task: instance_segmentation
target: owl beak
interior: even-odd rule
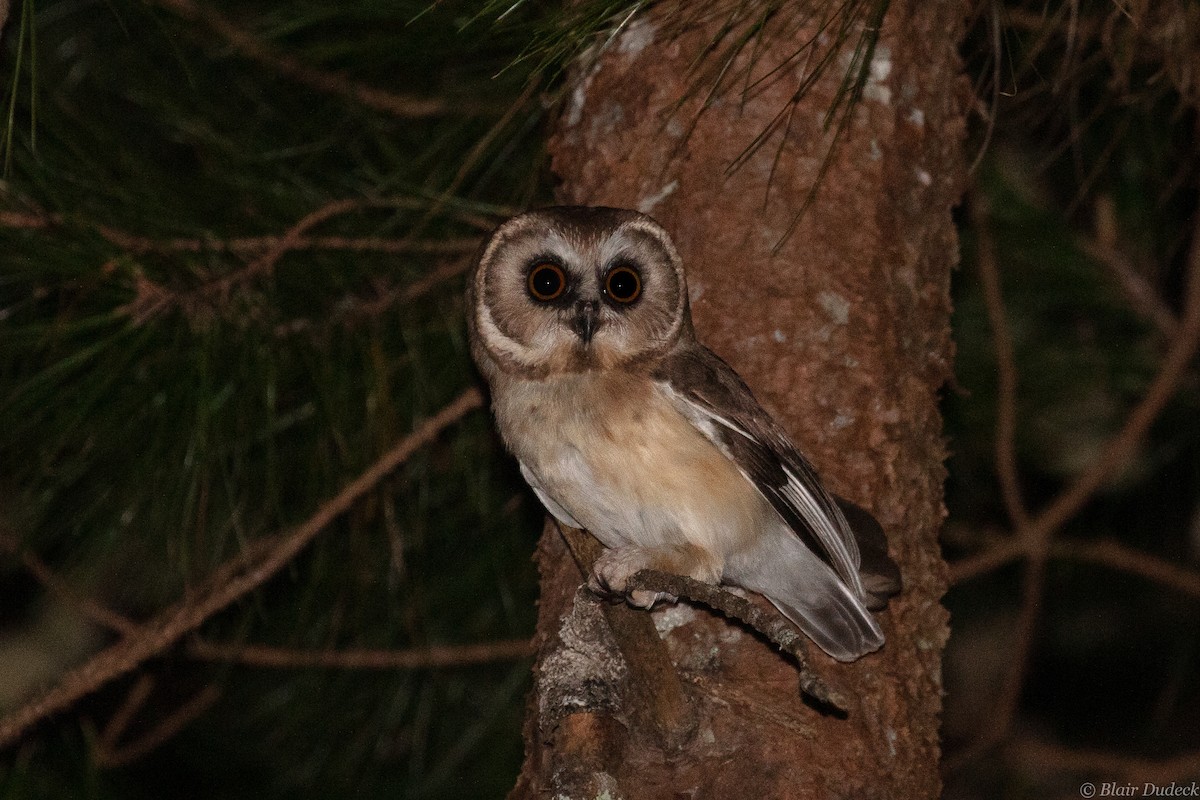
[[[570,327],[580,338],[585,345],[590,344],[598,325],[599,305],[597,301],[581,301],[575,305],[575,313],[570,323]]]

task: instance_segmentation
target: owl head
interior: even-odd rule
[[[649,216],[630,210],[598,207],[554,207],[527,212],[502,223],[486,242],[469,285],[469,318],[475,357],[487,373],[495,370],[530,378],[629,366],[652,361],[668,352],[682,336],[691,332],[685,276],[679,256],[667,232]]]

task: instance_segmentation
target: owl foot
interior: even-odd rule
[[[606,550],[596,561],[588,581],[589,588],[599,594],[623,596],[629,604],[637,608],[649,609],[660,601],[675,602],[678,598],[667,593],[643,589],[639,589],[628,592],[626,588],[629,578],[639,571],[646,569],[662,569],[661,560],[654,551],[634,545],[620,548]]]

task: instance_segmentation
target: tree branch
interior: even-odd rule
[[[414,430],[322,506],[308,520],[286,533],[256,541],[241,554],[216,569],[201,588],[141,627],[136,633],[105,649],[80,666],[65,674],[53,688],[0,720],[0,748],[9,747],[38,722],[67,709],[86,696],[153,657],[165,651],[212,616],[264,583],[297,556],[322,530],[349,509],[387,475],[451,425],[482,405],[482,394],[472,387]]]
[[[1058,528],[1080,510],[1118,467],[1125,463],[1155,420],[1175,393],[1200,345],[1200,221],[1193,233],[1187,266],[1185,307],[1176,333],[1163,359],[1160,369],[1138,404],[1129,414],[1121,430],[1108,441],[1102,452],[1068,490],[1062,493],[1029,524],[1036,535],[1045,535]]]
[[[216,643],[201,639],[191,639],[185,649],[188,655],[199,660],[234,663],[253,667],[279,668],[373,669],[378,670],[407,669],[431,669],[468,666],[479,664],[522,659],[533,656],[534,647],[529,639],[515,639],[467,645],[436,645],[400,650],[355,649],[351,650],[307,650],[240,643]]]
[[[695,717],[674,664],[650,616],[625,604],[617,605],[604,604],[604,615],[631,674],[629,682],[635,712],[648,712],[649,720],[659,734],[672,748],[682,746],[695,730]],[[595,562],[604,549],[598,540],[587,531],[566,526],[555,519],[554,523],[563,537],[582,575],[586,579],[591,573]]]
[[[283,240],[282,236],[275,235],[235,237],[226,239],[211,237],[179,237],[160,239],[130,233],[111,226],[87,223],[86,228],[93,230],[108,242],[134,254],[155,253],[161,254],[222,252],[240,254],[253,254],[278,248]],[[479,237],[419,240],[407,238],[326,236],[305,237],[293,237],[288,246],[288,250],[336,250],[358,252],[441,254],[470,253],[479,247]],[[40,230],[65,226],[67,222],[63,215],[0,211],[0,226],[13,229]]]
[[[188,20],[205,25],[222,38],[243,57],[259,63],[315,90],[348,98],[368,108],[406,119],[411,119],[450,115],[470,116],[489,109],[478,103],[451,102],[444,98],[424,97],[395,93],[356,82],[340,74],[316,69],[266,44],[250,33],[238,27],[211,7],[198,5],[190,0],[151,0],[156,4],[171,11]]]
[[[1035,517],[1016,525],[1015,541],[958,566],[954,571],[956,579],[985,572],[1022,556],[1028,561],[1013,655],[996,706],[975,742],[954,758],[955,764],[970,761],[1007,737],[1016,713],[1029,664],[1039,611],[1045,591],[1045,566],[1051,552],[1053,535],[1080,511],[1113,472],[1126,461],[1177,390],[1200,344],[1200,221],[1192,237],[1186,279],[1186,302],[1178,327],[1156,375],[1138,404],[1131,410],[1120,430],[1109,441],[1080,477]],[[1089,553],[1094,561],[1105,557],[1108,563],[1142,574],[1165,575],[1159,567],[1127,556],[1117,558],[1111,548]],[[991,295],[989,316],[1004,311],[996,286],[984,291]],[[1173,574],[1171,585],[1190,586]],[[986,267],[987,258],[981,258],[981,267]],[[998,354],[1005,348],[997,342]],[[1002,325],[995,334],[1001,336]]]
[[[216,685],[210,684],[170,713],[147,732],[132,742],[120,747],[115,736],[111,741],[105,736],[95,750],[95,763],[102,768],[114,768],[126,765],[140,759],[170,740],[214,704],[221,697],[221,689]]]
[[[301,247],[308,239],[306,232],[325,221],[350,212],[373,208],[394,208],[417,209],[424,207],[424,202],[414,198],[398,197],[394,198],[349,198],[333,201],[307,214],[276,239],[268,250],[245,267],[215,279],[195,289],[176,292],[139,275],[136,297],[121,309],[140,324],[172,307],[181,307],[196,310],[224,300],[233,288],[260,276],[270,274],[284,255]],[[398,246],[408,246],[412,240],[399,241]]]
[[[994,241],[991,231],[986,197],[977,187],[970,194],[969,205],[972,222],[977,241],[976,254],[988,318],[993,332],[992,338],[995,346],[998,377],[997,421],[995,450],[997,472],[1005,505],[1013,525],[1019,529],[1028,523],[1028,510],[1022,496],[1015,444],[1017,407],[1016,398],[1018,380],[1013,342],[1007,322]]]
[[[48,590],[61,597],[86,618],[123,636],[129,635],[139,630],[136,622],[90,598],[82,597],[62,578],[31,552],[22,552],[20,556],[22,565]]]
[[[1051,553],[1054,557],[1102,565],[1125,573],[1139,576],[1163,586],[1200,598],[1200,573],[1180,566],[1164,559],[1134,550],[1112,540],[1095,542],[1060,541],[1052,546]]]

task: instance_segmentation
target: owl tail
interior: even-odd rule
[[[902,585],[900,571],[889,555],[885,533],[875,518],[863,508],[834,494],[834,499],[842,511],[855,536],[861,558],[860,578],[866,594],[865,603],[868,609],[881,610],[886,606],[889,598],[899,593]]]
[[[829,655],[840,661],[852,661],[881,647],[884,642],[883,632],[865,604],[827,564],[818,558],[792,531],[781,524],[777,533],[761,537],[752,550],[729,559],[725,574],[726,580],[764,595],[790,620]]]

